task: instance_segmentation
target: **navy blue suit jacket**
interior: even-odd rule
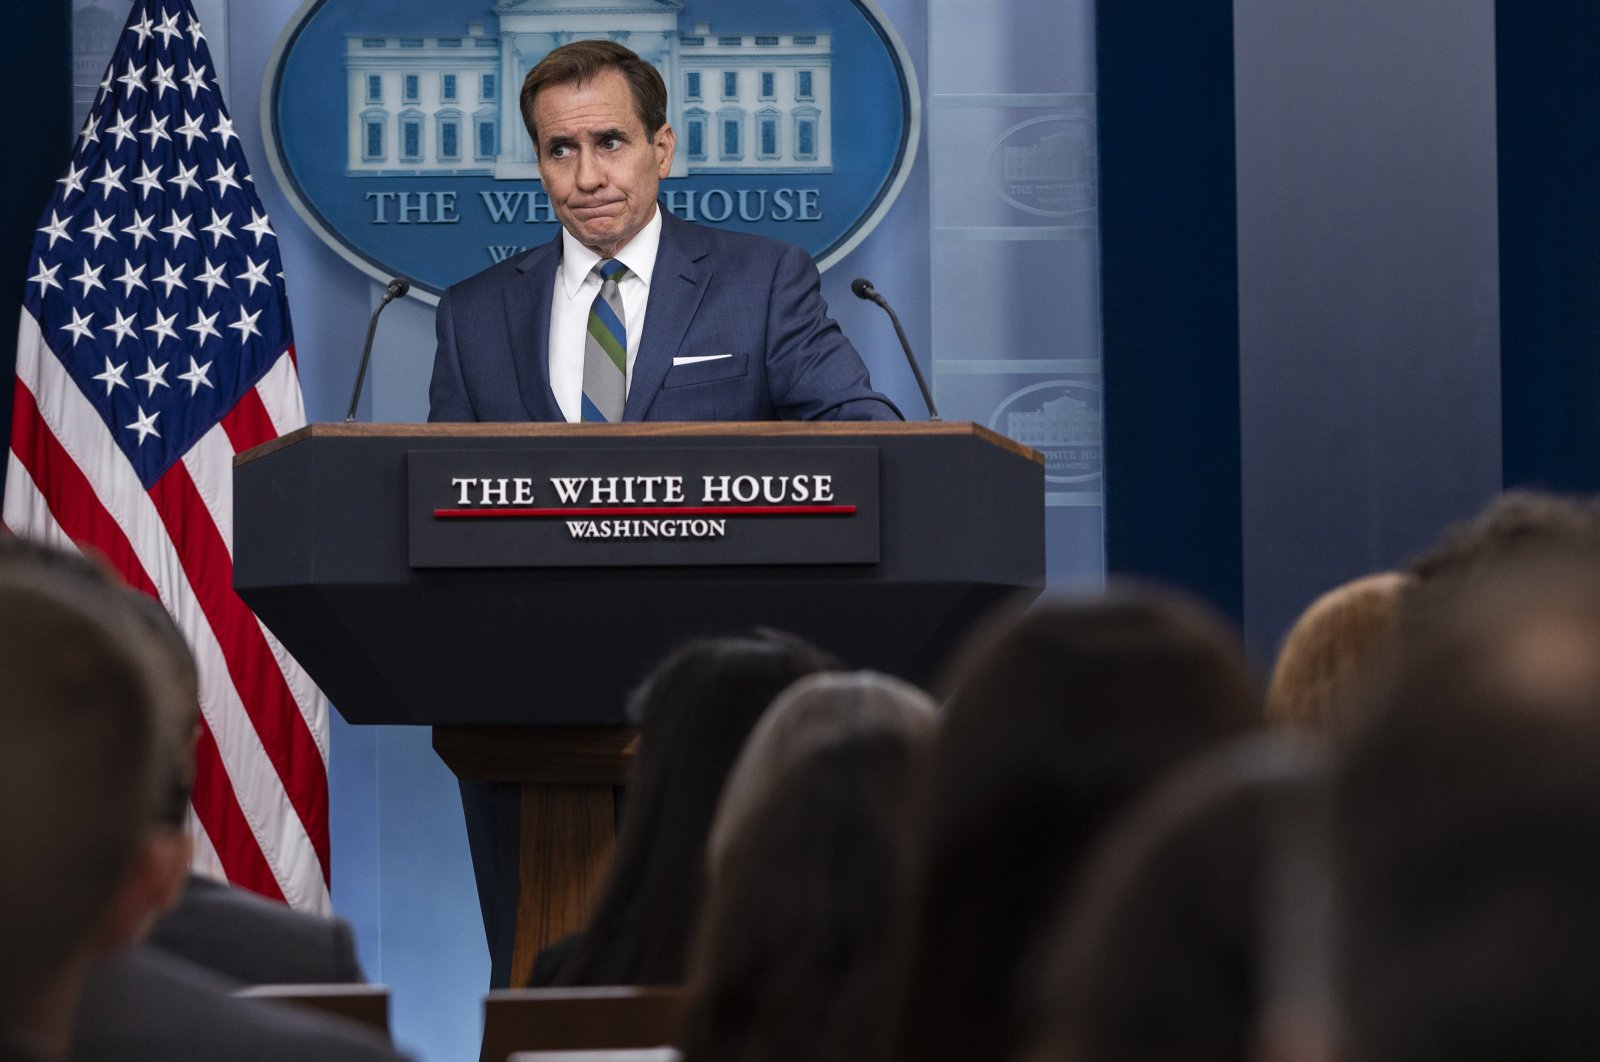
[[[899,420],[899,411],[872,387],[859,355],[827,313],[816,268],[804,250],[780,241],[689,224],[662,210],[663,227],[647,305],[644,334],[633,366],[624,413],[625,421],[758,421],[778,419]],[[559,421],[564,419],[550,387],[548,349],[551,303],[563,241],[556,239],[448,288],[435,315],[438,344],[430,390],[430,421]],[[675,367],[674,357],[729,356]]]

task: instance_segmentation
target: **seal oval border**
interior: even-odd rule
[[[922,117],[921,87],[912,58],[897,30],[875,0],[843,0],[861,11],[884,44],[893,61],[901,92],[903,127],[893,171],[853,224],[815,260],[820,273],[824,272],[855,250],[887,215],[905,187],[920,149]],[[380,284],[386,284],[396,275],[335,229],[305,195],[287,165],[280,142],[277,101],[284,60],[311,16],[331,0],[303,0],[269,53],[263,76],[259,117],[270,171],[288,202],[317,237],[343,259]],[[431,306],[438,303],[439,295],[420,283],[413,283],[409,295]]]

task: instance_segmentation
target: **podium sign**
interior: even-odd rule
[[[668,446],[630,449],[413,450],[407,455],[410,564],[415,568],[470,567],[618,567],[703,565],[872,564],[879,560],[878,452],[876,447],[776,447],[717,449]]]

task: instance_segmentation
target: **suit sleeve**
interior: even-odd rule
[[[800,247],[786,246],[778,259],[768,308],[766,366],[774,407],[785,420],[904,420],[900,412],[888,398],[872,389],[865,363],[829,314],[820,290],[820,274],[811,259]]]
[[[455,338],[451,292],[447,289],[441,297],[436,313],[435,322],[437,342],[433,371],[429,391],[429,422],[470,422],[478,420],[467,395]]]

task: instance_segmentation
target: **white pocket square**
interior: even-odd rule
[[[671,364],[675,367],[731,358],[731,354],[723,354],[696,356],[674,357]]]

